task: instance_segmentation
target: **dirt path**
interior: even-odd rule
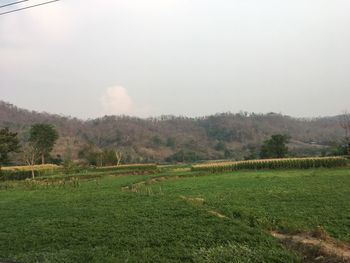
[[[181,195],[180,198],[192,204],[192,205],[196,205],[199,206],[204,207],[204,198],[196,197],[188,197]],[[206,208],[206,211],[211,214],[219,218],[224,218],[229,219],[229,217],[228,217],[222,213],[218,211],[211,208]]]
[[[314,237],[308,233],[305,233],[293,235],[289,235],[276,232],[272,231],[271,234],[276,238],[282,241],[287,241],[292,243],[304,245],[313,247],[317,247],[323,254],[336,257],[343,260],[340,262],[350,262],[350,246],[344,243],[339,242],[335,239],[328,236],[324,238],[318,238]]]
[[[148,184],[153,184],[161,181],[180,178],[180,177],[176,175],[177,176],[165,176],[153,177],[146,180],[141,181],[134,183],[129,186],[124,186],[123,185],[122,190],[129,190],[133,192],[139,192],[139,190],[143,187]]]

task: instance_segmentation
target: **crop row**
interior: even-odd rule
[[[99,171],[117,171],[115,170],[122,171],[130,171],[128,170],[135,171],[146,171],[155,170],[157,169],[157,165],[155,164],[125,164],[127,165],[112,166],[96,167],[96,170]]]
[[[134,173],[152,172],[157,170],[157,164],[139,164],[121,165],[115,166],[93,167],[83,167],[75,166],[68,171],[64,171],[64,166],[60,166],[49,164],[43,165],[25,166],[21,166],[3,167],[0,171],[0,181],[9,180],[21,180],[31,178],[32,174],[31,170],[34,169],[35,177],[59,175],[63,173],[68,174],[75,174],[100,173],[112,172],[119,173]]]
[[[295,158],[273,159],[267,159],[255,160],[241,161],[229,162],[213,163],[193,165],[192,168],[193,171],[198,171],[221,172],[232,171],[246,169],[286,169],[293,168],[302,169],[324,167],[330,168],[333,167],[339,167],[347,165],[348,159],[341,157],[315,157],[313,158]]]
[[[14,166],[2,167],[2,170],[5,171],[31,171],[32,169],[36,171],[42,171],[51,170],[55,170],[60,168],[60,166],[53,164],[41,164],[43,165],[23,166]]]

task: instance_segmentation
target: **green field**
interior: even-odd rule
[[[80,174],[63,182],[58,175],[50,181],[10,181],[0,182],[0,260],[10,260],[22,262],[302,262],[302,255],[297,251],[289,250],[276,239],[272,237],[270,231],[275,230],[284,233],[293,233],[311,231],[322,228],[332,237],[345,242],[350,242],[350,170],[346,168],[295,170],[277,170],[241,171],[219,174],[210,174],[171,167],[156,174],[124,176],[109,176],[105,173],[98,177],[91,177]],[[158,180],[150,179],[158,176]],[[214,210],[217,214],[209,213]]]

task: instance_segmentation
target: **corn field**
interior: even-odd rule
[[[314,157],[310,158],[295,158],[273,159],[265,159],[255,160],[241,161],[210,163],[194,165],[192,167],[192,171],[207,171],[215,173],[216,172],[223,172],[239,170],[246,169],[252,169],[256,170],[261,169],[290,169],[288,168],[303,169],[323,167],[328,168],[346,166],[348,162],[347,158],[339,157]]]
[[[44,165],[22,166],[14,166],[2,167],[2,170],[5,171],[31,171],[32,169],[36,171],[40,171],[55,170],[60,168],[60,166],[53,164],[42,164]]]

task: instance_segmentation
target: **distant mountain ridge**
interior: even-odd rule
[[[343,132],[340,126],[338,117],[323,117],[310,119],[296,118],[274,113],[265,114],[231,113],[222,113],[209,116],[194,118],[170,116],[162,116],[155,118],[142,119],[137,117],[119,116],[106,116],[86,121],[54,114],[25,110],[0,100],[0,127],[8,127],[12,130],[18,132],[21,139],[25,140],[30,126],[34,123],[42,122],[54,125],[60,134],[60,138],[54,149],[54,154],[65,155],[68,150],[76,157],[78,152],[84,145],[93,144],[101,148],[116,148],[124,151],[129,162],[176,160],[179,154],[192,156],[193,159],[212,159],[233,158],[240,159],[247,155],[257,151],[263,140],[273,134],[280,133],[291,135],[290,149],[296,154],[309,155],[316,155],[342,138]]]

